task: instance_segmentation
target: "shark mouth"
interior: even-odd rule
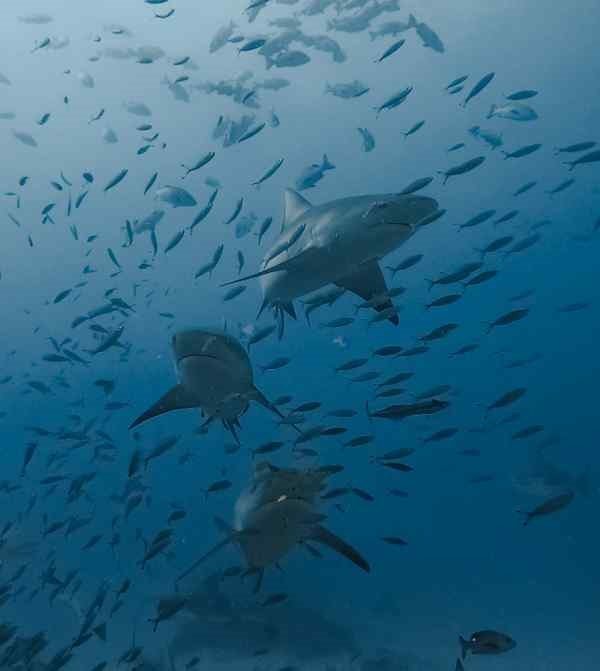
[[[178,366],[187,359],[196,358],[203,358],[220,361],[220,358],[214,355],[207,354],[201,353],[203,354],[187,354],[176,359],[176,363]]]

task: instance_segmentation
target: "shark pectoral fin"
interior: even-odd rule
[[[342,555],[366,572],[370,572],[370,567],[366,560],[351,546],[344,541],[339,537],[318,524],[311,531],[308,539],[326,546]]]
[[[186,409],[198,407],[197,401],[188,394],[182,385],[177,385],[168,392],[157,402],[141,415],[128,427],[132,429],[144,422],[165,413],[175,410],[182,409]]]
[[[309,262],[312,255],[316,251],[314,247],[307,247],[294,256],[286,258],[286,260],[257,272],[222,284],[219,286],[224,287],[243,282],[276,272],[292,269],[292,268],[300,263]]]
[[[376,296],[385,296],[388,290],[384,276],[378,263],[375,259],[363,264],[352,274],[337,280],[335,284],[352,292],[367,301]],[[378,303],[373,307],[376,311],[380,312],[393,307],[392,301],[388,298]],[[399,322],[398,314],[392,314],[389,319],[396,326]]]
[[[180,581],[181,581],[193,572],[196,568],[234,541],[237,537],[236,533],[231,533],[224,539],[217,544],[198,559],[184,572],[176,578],[175,582],[176,588]]]
[[[285,419],[285,415],[279,411],[279,409],[271,403],[261,391],[254,387],[253,394],[252,398],[264,407],[268,409],[282,419]],[[302,432],[296,425],[290,424],[297,432],[301,434]]]
[[[291,226],[299,217],[312,208],[312,204],[305,198],[296,191],[292,189],[286,189],[284,193],[284,208],[283,225],[282,230],[285,230]]]

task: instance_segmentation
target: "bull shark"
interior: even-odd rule
[[[219,418],[236,439],[239,425],[239,417],[247,411],[250,401],[257,402],[282,418],[283,416],[254,385],[251,362],[243,346],[232,336],[216,329],[195,329],[175,333],[171,342],[179,383],[169,391],[130,425],[130,430],[150,419],[171,411],[182,409],[198,408],[206,419],[204,426]]]
[[[264,299],[258,315],[268,306],[275,311],[279,324],[279,338],[283,335],[285,313],[296,319],[293,300],[332,283],[356,294],[365,301],[380,297],[373,307],[379,312],[393,308],[378,260],[396,249],[413,235],[419,227],[433,221],[438,210],[438,201],[426,196],[394,194],[370,195],[345,198],[314,206],[304,197],[292,189],[287,189],[284,194],[284,209],[282,231],[274,245],[265,255],[259,271],[227,283],[223,287],[260,277]],[[396,325],[399,321],[397,314],[390,310],[389,320]]]
[[[312,542],[326,546],[342,555],[366,572],[370,571],[369,564],[354,548],[320,524],[326,517],[318,512],[316,504],[317,494],[324,488],[327,477],[339,469],[328,467],[304,470],[278,468],[266,462],[256,464],[254,476],[247,489],[242,492],[236,502],[234,510],[234,527],[230,526],[218,518],[214,521],[227,536],[196,561],[177,580],[177,584],[189,575],[202,563],[232,542],[238,544],[247,562],[248,572],[258,574],[256,592],[260,587],[265,569],[276,564],[294,548],[304,545],[313,554],[319,554],[310,543]]]

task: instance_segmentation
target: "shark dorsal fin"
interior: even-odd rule
[[[282,230],[286,230],[303,214],[312,208],[312,204],[305,198],[296,191],[291,189],[286,189],[284,193],[284,212]]]

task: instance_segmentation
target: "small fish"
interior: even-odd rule
[[[104,192],[107,192],[118,185],[126,176],[128,173],[128,169],[123,169],[114,177],[110,180],[104,188]]]
[[[468,641],[459,636],[459,641],[461,648],[461,655],[463,661],[469,652],[475,655],[493,655],[505,653],[515,648],[516,642],[508,635],[492,630],[484,630],[472,634]],[[457,659],[456,671],[458,671],[464,668],[460,659]]]
[[[258,188],[259,186],[275,174],[280,168],[284,162],[283,158],[277,161],[274,165],[265,172],[263,176],[256,181],[251,184]]]
[[[182,163],[182,167],[186,169],[186,174],[181,178],[183,179],[191,173],[196,171],[200,169],[212,161],[216,155],[215,152],[209,152],[204,156],[197,161],[192,167],[188,167]]]
[[[438,173],[444,176],[443,184],[445,184],[450,177],[465,174],[470,172],[483,164],[485,160],[485,156],[479,156],[453,167],[446,171],[438,171]]]
[[[495,328],[499,326],[503,326],[511,324],[522,319],[528,315],[530,311],[528,308],[519,308],[506,313],[495,320],[488,324],[488,328],[487,333],[491,332]]]
[[[233,287],[226,292],[223,297],[223,302],[226,302],[232,300],[237,297],[245,291],[247,287],[246,285],[239,285]]]
[[[395,53],[405,44],[406,39],[400,39],[388,47],[380,57],[373,62],[377,63],[381,63],[381,62]]]
[[[574,492],[567,492],[551,498],[550,498],[530,511],[520,511],[525,517],[524,526],[526,526],[535,518],[555,513],[565,508],[570,505],[574,498]]]
[[[175,233],[169,242],[164,249],[164,253],[167,253],[176,247],[182,240],[185,234],[185,229],[183,229],[176,233]]]
[[[478,95],[490,84],[494,77],[496,73],[492,72],[487,74],[478,81],[473,87],[467,96],[463,104],[465,108],[469,101]]]

